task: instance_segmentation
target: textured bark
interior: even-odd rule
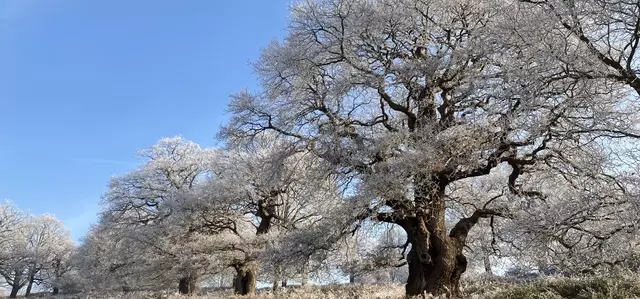
[[[426,185],[416,191],[417,212],[415,217],[408,217],[398,223],[406,230],[411,249],[407,256],[407,260],[409,271],[406,287],[406,296],[416,296],[426,293],[435,296],[445,296],[450,299],[463,297],[459,286],[461,275],[467,270],[467,260],[462,253],[468,231],[484,214],[475,212],[472,217],[461,219],[448,235],[445,220],[444,185],[434,188],[434,184]]]
[[[431,231],[427,244],[418,242],[423,242],[427,237],[418,223],[414,229],[410,240],[412,247],[407,257],[409,270],[409,275],[406,286],[406,294],[410,296],[415,296],[427,293],[436,296],[445,295],[449,298],[461,298],[461,293],[459,285],[461,275],[466,270],[467,264],[466,258],[462,254],[462,248],[453,240],[448,236],[438,231]]]
[[[236,267],[236,276],[234,280],[234,293],[240,295],[251,295],[255,293],[256,281],[256,271],[250,266],[243,265]]]

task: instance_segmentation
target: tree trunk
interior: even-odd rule
[[[11,292],[9,298],[17,298],[18,293],[20,289],[22,286],[19,284],[14,284],[11,289]]]
[[[350,284],[354,284],[355,282],[355,275],[352,273],[350,273],[349,276],[349,282]]]
[[[287,287],[287,279],[283,279],[281,285],[284,289],[285,288]]]
[[[59,292],[59,288],[55,287],[53,287],[52,294],[53,295],[57,295]]]
[[[406,230],[411,249],[407,257],[409,272],[406,286],[406,296],[417,296],[425,293],[435,296],[445,296],[449,299],[462,298],[459,282],[462,274],[467,269],[467,261],[462,252],[468,231],[477,221],[480,216],[475,215],[471,218],[463,218],[447,235],[447,229],[445,223],[445,211],[444,190],[443,186],[434,193],[426,188],[417,191],[416,200],[419,204],[415,216],[398,223]]]
[[[242,265],[236,267],[236,276],[234,280],[234,293],[240,295],[251,295],[255,293],[256,281],[256,276],[255,269],[249,266]]]
[[[272,292],[275,293],[278,291],[279,287],[280,280],[282,275],[282,270],[280,265],[276,265],[275,267],[273,284],[272,287]]]
[[[459,285],[461,275],[466,270],[467,262],[461,251],[455,243],[446,236],[442,238],[434,233],[430,238],[431,243],[426,254],[420,251],[420,244],[412,242],[412,248],[407,257],[409,272],[406,287],[406,294],[410,296],[415,296],[427,293],[435,296],[446,295],[446,298],[461,298],[461,293]]]
[[[189,284],[189,288],[190,294],[192,294],[196,292],[197,288],[196,283],[197,285],[197,277],[195,275],[191,275],[193,276],[190,276]]]
[[[197,281],[194,275],[190,275],[184,277],[179,280],[179,286],[178,284],[179,291],[181,294],[188,295],[193,294],[196,288],[196,283]]]
[[[29,297],[31,293],[32,288],[34,280],[35,273],[32,271],[29,275],[28,280],[28,284],[25,293],[25,297]]]
[[[22,281],[22,274],[21,270],[17,270],[13,272],[15,273],[15,275],[13,279],[13,282],[9,298],[16,298],[20,289],[25,285]]]

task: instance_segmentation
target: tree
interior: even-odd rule
[[[318,221],[323,212],[338,195],[338,190],[314,156],[290,150],[285,143],[274,144],[266,138],[247,147],[239,146],[227,149],[202,149],[195,143],[178,138],[165,138],[142,154],[149,159],[135,171],[113,179],[104,198],[105,211],[98,225],[83,246],[89,256],[83,268],[90,273],[94,269],[102,269],[97,275],[112,275],[116,270],[120,277],[148,277],[150,273],[159,273],[165,277],[154,281],[163,281],[177,275],[179,292],[186,294],[193,292],[196,280],[203,275],[213,275],[231,266],[236,270],[235,291],[240,294],[254,293],[259,265],[265,248],[280,234],[308,226]],[[319,201],[320,197],[327,200],[323,203]],[[130,286],[129,281],[120,282]]]
[[[66,230],[62,222],[51,215],[44,214],[37,217],[31,216],[26,224],[27,228],[23,237],[27,240],[27,253],[28,257],[27,270],[27,281],[25,297],[29,297],[34,283],[39,284],[43,283],[50,284],[56,279],[60,277],[66,271],[64,265],[69,263],[68,259],[75,246],[71,238],[70,232]]]
[[[229,266],[236,270],[234,289],[237,294],[247,295],[254,292],[261,260],[268,260],[267,265],[274,265],[269,270],[274,280],[287,279],[282,275],[288,272],[285,262],[281,260],[283,248],[277,245],[277,240],[292,231],[300,231],[320,221],[324,213],[339,196],[339,191],[332,176],[327,176],[322,161],[307,153],[295,151],[286,143],[275,141],[268,136],[262,136],[253,143],[231,147],[222,152],[215,166],[215,176],[201,187],[208,191],[199,193],[205,196],[193,196],[197,200],[188,205],[187,214],[205,219],[227,219],[216,223],[207,223],[203,228],[213,228],[225,230],[236,236],[230,240],[237,239],[226,246],[218,247],[216,251],[226,251],[231,255],[217,260],[229,260]],[[239,229],[244,224],[249,223],[254,227]],[[220,216],[220,211],[227,211],[225,216]],[[211,217],[212,212],[217,216]]]
[[[3,249],[2,245],[8,244],[7,240],[10,238],[18,227],[22,218],[22,213],[16,206],[9,202],[0,203],[0,249]]]
[[[108,192],[103,197],[105,209],[101,227],[96,230],[96,237],[101,239],[95,245],[99,246],[105,242],[113,242],[111,246],[126,251],[127,261],[108,265],[111,272],[119,268],[128,272],[129,276],[135,273],[139,274],[142,269],[153,269],[157,276],[161,273],[167,276],[177,275],[176,283],[180,292],[184,294],[193,293],[198,277],[206,270],[207,264],[191,262],[202,257],[189,251],[189,245],[195,232],[189,225],[185,225],[177,215],[184,215],[177,212],[180,208],[180,200],[211,172],[209,165],[215,155],[215,151],[201,148],[196,144],[178,137],[162,139],[155,145],[138,153],[147,160],[136,171],[111,179]],[[139,251],[131,251],[131,245]],[[98,235],[104,233],[104,239]],[[147,258],[154,255],[154,259]],[[114,258],[122,259],[122,256]]]
[[[9,298],[16,298],[19,291],[27,282],[23,273],[25,269],[27,256],[25,251],[26,247],[26,240],[19,237],[23,235],[25,228],[25,215],[15,206],[9,203],[5,203],[0,206],[0,237],[2,238],[0,244],[0,274],[11,288]]]
[[[23,287],[27,287],[25,294],[28,297],[34,284],[51,283],[55,278],[52,274],[57,264],[67,263],[68,253],[72,252],[75,246],[68,231],[64,227],[62,223],[52,215],[26,215],[16,207],[9,205],[1,205],[0,210],[1,218],[5,224],[3,232],[10,232],[2,241],[2,246],[0,250],[0,274],[11,288],[10,298],[15,298]]]
[[[611,8],[600,1],[524,1],[530,4],[506,1],[339,0],[306,1],[294,6],[288,35],[284,41],[271,43],[256,66],[263,90],[258,93],[241,92],[233,96],[230,109],[233,115],[221,136],[231,142],[250,139],[269,131],[334,166],[334,173],[353,182],[353,208],[344,215],[347,223],[368,219],[397,225],[405,231],[410,248],[407,258],[409,273],[406,288],[407,296],[425,293],[460,298],[459,280],[468,263],[463,251],[470,231],[482,218],[502,224],[511,221],[529,221],[557,207],[556,221],[572,214],[578,202],[588,199],[592,204],[568,225],[569,234],[549,230],[551,221],[538,221],[524,229],[569,250],[576,249],[565,238],[584,243],[583,235],[598,243],[607,240],[636,221],[637,216],[617,209],[635,207],[634,184],[622,170],[637,168],[636,154],[638,90],[636,55],[638,14],[635,5],[620,1]],[[452,221],[449,211],[457,205],[453,193],[460,185],[472,185],[471,180],[492,175],[501,180],[501,188],[468,204],[457,221]],[[624,30],[608,32],[610,38],[624,41],[611,47],[606,38],[596,39],[612,23]],[[578,225],[574,222],[610,226],[605,235],[597,234],[593,228]],[[626,150],[612,155],[613,148]],[[592,218],[591,208],[599,212]],[[495,175],[501,169],[506,175]]]

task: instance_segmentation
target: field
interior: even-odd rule
[[[465,293],[469,299],[627,299],[640,298],[640,277],[633,275],[612,277],[564,278],[545,278],[524,283],[519,283],[502,280],[477,280],[466,283],[463,287]],[[404,290],[402,285],[334,285],[330,286],[309,286],[302,288],[290,288],[273,294],[263,289],[253,296],[235,296],[229,291],[213,291],[189,297],[192,299],[288,299],[399,299],[404,298]],[[113,298],[126,299],[175,299],[184,297],[172,292],[133,292],[129,293],[96,294],[61,295],[54,297],[60,299],[109,299]]]

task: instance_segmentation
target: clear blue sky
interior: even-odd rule
[[[36,214],[51,213],[62,219],[71,230],[75,239],[82,237],[96,217],[100,196],[105,190],[110,176],[127,172],[136,166],[135,152],[152,144],[160,138],[179,134],[204,145],[215,145],[215,134],[224,120],[228,95],[244,88],[255,88],[256,82],[250,63],[258,58],[261,49],[271,40],[284,36],[290,0],[187,0],[0,0],[0,200],[11,200],[21,208]]]

